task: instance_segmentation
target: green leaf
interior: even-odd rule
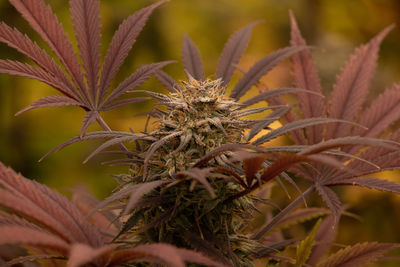
[[[313,246],[314,248],[315,243],[314,239],[318,229],[321,222],[321,219],[319,219],[309,234],[301,243],[297,245],[296,250],[296,266],[303,266],[306,262],[311,253]]]

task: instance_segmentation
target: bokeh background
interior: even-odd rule
[[[312,52],[320,73],[324,90],[329,93],[340,69],[357,46],[366,42],[385,27],[393,23],[400,25],[400,0],[334,0],[179,0],[172,0],[154,12],[117,77],[117,81],[121,81],[142,64],[165,60],[177,60],[175,64],[166,67],[166,71],[178,80],[184,78],[180,57],[183,34],[187,33],[196,43],[201,51],[206,73],[211,78],[215,71],[220,53],[226,40],[234,31],[256,20],[264,21],[254,28],[253,37],[239,66],[245,69],[268,53],[288,45],[290,33],[288,11],[293,10],[303,35],[309,44],[315,47]],[[37,81],[0,74],[0,161],[29,177],[67,194],[68,188],[81,184],[87,186],[99,198],[104,198],[116,184],[109,174],[124,172],[125,168],[104,166],[100,163],[108,158],[101,155],[83,165],[82,161],[99,143],[93,142],[74,144],[38,163],[38,159],[53,147],[78,134],[84,113],[76,108],[70,107],[33,110],[16,117],[15,113],[38,98],[55,93],[54,89]],[[361,216],[362,222],[346,217],[342,219],[338,242],[348,244],[370,240],[386,242],[400,242],[400,196],[356,188],[340,189],[343,202],[349,203],[349,210]],[[377,72],[372,85],[369,98],[373,98],[400,78],[400,32],[398,26],[388,36],[382,44]],[[101,0],[102,34],[102,51],[105,52],[114,32],[122,21],[135,11],[153,2],[144,0]],[[144,119],[137,114],[151,110],[151,102],[120,108],[104,115],[112,129],[127,131],[130,127],[138,131],[143,130]],[[18,28],[44,47],[44,43],[6,0],[0,0],[0,20]],[[291,85],[289,63],[285,62],[263,79],[271,88]],[[50,4],[73,41],[74,37],[67,0],[48,0]],[[27,61],[25,57],[0,43],[0,58]],[[147,90],[165,91],[156,80],[152,79],[140,88]],[[393,172],[382,175],[398,182],[400,174]],[[89,130],[100,129],[93,126]],[[241,75],[236,73],[236,80]]]

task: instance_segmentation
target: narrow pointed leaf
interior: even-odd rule
[[[237,100],[241,98],[250,88],[258,82],[260,78],[266,74],[274,67],[283,60],[291,55],[300,51],[307,47],[286,47],[270,54],[266,56],[254,64],[244,75],[238,82],[232,91],[230,97],[234,98]]]
[[[305,208],[297,209],[294,211],[286,215],[279,223],[275,225],[274,229],[280,228],[285,228],[289,227],[294,224],[301,223],[305,221],[309,220],[329,214],[330,212],[328,209],[324,208],[316,208],[308,207],[310,208]]]
[[[341,209],[341,203],[337,195],[333,190],[326,186],[316,186],[316,190],[329,209],[330,209],[335,221],[337,221],[339,217]]]
[[[90,263],[94,262],[98,263],[102,261],[98,259],[102,256],[106,256],[115,249],[115,245],[107,245],[97,248],[93,248],[84,244],[78,244],[75,244],[71,247],[70,252],[68,258],[67,267],[77,267],[84,266]]]
[[[172,93],[176,92],[176,89],[177,83],[173,78],[163,71],[161,70],[159,70],[155,72],[155,76],[168,91]]]
[[[96,111],[88,111],[85,116],[81,127],[80,134],[80,138],[82,139],[88,127],[98,119],[99,115],[100,114]]]
[[[140,102],[150,100],[148,99],[152,99],[148,97],[136,97],[134,98],[124,99],[113,102],[104,107],[101,108],[102,111],[106,111],[114,109],[118,107],[123,106]]]
[[[261,93],[249,99],[242,103],[241,104],[241,108],[244,108],[251,105],[274,98],[281,95],[291,93],[298,93],[302,92],[305,94],[310,94],[315,95],[321,98],[323,95],[308,90],[297,88],[276,88],[278,89],[269,90]]]
[[[273,130],[267,134],[259,138],[252,143],[254,145],[259,145],[269,141],[288,132],[298,129],[301,129],[306,127],[315,125],[319,124],[332,123],[338,122],[351,124],[354,125],[360,126],[360,125],[346,121],[336,119],[324,118],[310,118],[308,119],[300,120],[289,123],[277,129]]]
[[[55,250],[66,254],[69,248],[69,244],[64,241],[58,237],[54,235],[47,233],[43,231],[35,230],[34,229],[15,226],[0,226],[0,232],[2,233],[0,236],[0,244],[11,244],[28,245],[32,245],[46,249]]]
[[[384,191],[393,193],[400,194],[400,184],[390,181],[376,178],[368,177],[359,177],[357,178],[352,178],[343,180],[333,181],[332,185],[338,184],[338,185],[342,184],[345,185],[360,186],[365,187],[371,189],[375,189],[380,191]]]
[[[59,58],[71,76],[77,86],[85,97],[88,98],[85,85],[76,54],[73,49],[73,47],[57,18],[53,13],[50,7],[42,0],[10,0],[11,4],[18,10],[31,26],[44,40]]]
[[[248,140],[250,140],[260,132],[264,129],[265,129],[272,123],[279,120],[281,117],[289,111],[291,107],[287,106],[272,112],[272,113],[268,115],[254,126],[254,128],[253,126],[248,134],[247,139]]]
[[[321,262],[317,264],[317,267],[346,267],[361,266],[365,264],[374,262],[380,258],[386,253],[390,252],[390,251],[399,247],[399,244],[383,243],[372,242],[368,243],[359,243],[355,245],[346,247],[331,255],[327,258]]]
[[[332,215],[330,215],[323,220],[315,236],[315,240],[317,244],[312,248],[312,251],[306,263],[314,267],[321,258],[327,252],[334,241],[337,235],[339,219],[335,219]]]
[[[143,172],[143,178],[146,179],[147,177],[147,171],[149,162],[151,157],[154,153],[155,151],[161,147],[167,142],[171,139],[179,136],[185,133],[185,131],[180,131],[178,132],[174,132],[164,137],[157,141],[152,144],[151,145],[146,153],[144,161]]]
[[[177,173],[176,174],[177,177],[187,176],[192,178],[201,183],[207,190],[210,194],[213,199],[214,197],[215,199],[216,195],[210,183],[209,183],[206,178],[210,173],[210,169],[208,168],[204,169],[196,168],[192,168],[186,171],[181,171]]]
[[[30,65],[21,62],[8,60],[0,60],[0,73],[7,73],[7,74],[20,76],[38,80],[47,84],[55,88],[63,94],[76,100],[70,93],[69,89],[61,82],[53,76],[45,71]]]
[[[393,27],[394,26],[389,26],[380,33],[373,39],[369,43],[358,48],[347,63],[338,77],[334,89],[330,98],[331,102],[329,109],[329,117],[352,121],[360,108],[363,102],[375,71],[380,43]],[[347,134],[350,128],[349,125],[341,125],[335,124],[328,127],[327,137],[330,138],[337,137],[341,137]]]
[[[133,248],[119,250],[115,252],[109,264],[115,266],[121,265],[125,263],[138,262],[142,261],[158,263],[163,263],[170,267],[185,267],[184,261],[177,251],[178,249],[171,245],[167,244],[159,243],[153,244],[145,244],[137,246]]]
[[[382,139],[362,137],[356,136],[351,136],[347,137],[344,137],[332,139],[310,146],[303,150],[298,154],[305,155],[318,153],[330,149],[340,147],[348,145],[375,146],[391,150],[396,150],[400,149],[400,144],[394,141]]]
[[[50,259],[48,260],[55,259],[62,259],[62,257],[55,255],[47,254],[43,254],[41,255],[36,255],[22,256],[6,262],[2,267],[9,267],[14,266],[18,264],[23,264],[23,266],[27,266],[23,263],[27,262],[31,262],[39,260],[43,260]],[[0,262],[1,264],[1,260]]]
[[[54,95],[56,96],[49,96],[41,98],[19,111],[15,114],[16,116],[21,114],[22,113],[32,109],[50,107],[68,106],[70,105],[75,106],[79,106],[82,104],[71,98],[64,96]]]
[[[314,239],[318,229],[321,223],[321,219],[319,219],[312,229],[310,233],[306,236],[306,238],[300,242],[301,243],[296,246],[296,266],[304,266],[311,253],[313,247],[314,247],[315,243]]]
[[[122,215],[124,215],[128,214],[131,210],[136,208],[136,205],[143,196],[152,191],[158,187],[168,182],[166,181],[156,181],[152,182],[140,184],[136,187],[135,186],[135,190],[130,193],[130,196],[128,201],[122,213]]]
[[[170,181],[163,181],[157,180],[159,181],[154,181],[133,185],[121,190],[114,193],[108,197],[103,201],[97,204],[93,209],[87,216],[88,217],[92,216],[96,211],[105,207],[109,204],[115,201],[120,200],[131,194],[134,194],[138,189],[140,193],[141,192],[140,187],[147,188],[156,188],[156,187],[166,183]]]
[[[291,56],[292,69],[293,71],[294,87],[303,88],[322,95],[322,92],[320,82],[316,68],[309,50],[304,50]],[[309,94],[299,92],[298,94],[299,104],[304,118],[317,117],[322,117],[324,113],[324,103],[322,98]],[[306,44],[299,30],[294,16],[292,12],[290,12],[291,28],[291,46],[305,46]],[[312,143],[319,143],[322,139],[322,126],[317,125],[307,128],[308,138]]]
[[[65,92],[74,97],[76,100],[80,99],[79,95],[69,79],[61,69],[47,53],[43,50],[34,42],[25,35],[20,32],[16,29],[10,27],[4,23],[0,21],[0,42],[4,42],[9,46],[17,50],[28,57],[41,67],[44,70],[48,72],[55,77],[64,84],[66,85]]]
[[[239,30],[232,35],[229,39],[225,45],[223,50],[220,56],[216,73],[216,78],[222,78],[222,83],[225,87],[230,81],[236,65],[239,61],[247,46],[250,39],[252,30],[254,26],[260,22],[254,22]]]
[[[138,11],[125,20],[119,27],[113,37],[110,45],[107,51],[102,70],[101,75],[99,99],[102,100],[105,96],[110,85],[120,67],[124,61],[136,40],[137,37],[143,28],[149,17],[155,8],[165,3],[167,1],[161,1]]]
[[[131,141],[140,139],[144,136],[141,134],[131,134],[130,136],[126,136],[118,137],[111,139],[105,142],[94,150],[84,161],[83,163],[85,163],[89,161],[92,157],[96,155],[103,150],[113,145],[120,144],[127,141]]]
[[[118,85],[106,99],[102,105],[106,105],[113,101],[124,94],[128,91],[133,89],[137,87],[146,81],[157,71],[163,67],[171,63],[173,61],[166,61],[164,62],[155,63],[143,66]]]
[[[135,138],[136,134],[128,133],[130,132],[106,131],[96,131],[94,132],[86,133],[81,139],[80,136],[78,136],[74,137],[63,143],[55,147],[48,152],[40,159],[39,158],[39,162],[43,160],[45,158],[52,153],[56,152],[71,144],[83,141],[83,140],[100,139],[105,138],[109,138],[128,137]],[[143,139],[151,141],[154,141],[154,138],[150,137],[147,137],[147,135],[143,135]]]
[[[70,0],[70,12],[71,14],[79,50],[85,72],[91,98],[93,102],[96,101],[96,92],[100,68],[100,46],[101,42],[100,23],[100,0]]]
[[[199,50],[192,40],[185,33],[182,46],[182,59],[184,66],[185,70],[196,80],[204,80],[204,71],[200,53]]]
[[[395,84],[389,89],[385,90],[385,92],[378,97],[372,103],[363,113],[363,115],[360,119],[360,124],[367,127],[367,130],[357,129],[354,130],[354,134],[359,135],[370,137],[375,137],[380,135],[384,131],[393,123],[400,118],[400,84]]]

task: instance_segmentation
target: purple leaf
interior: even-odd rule
[[[303,88],[322,95],[322,91],[317,71],[309,50],[304,50],[291,56],[293,74],[294,82],[294,86],[298,88]],[[310,94],[302,93],[297,93],[299,101],[299,104],[303,114],[303,118],[318,117],[322,117],[324,113],[324,103],[322,98]],[[291,28],[291,46],[304,46],[307,44],[302,37],[292,12],[290,12]],[[308,138],[312,144],[320,142],[322,139],[322,126],[317,126],[307,127]]]
[[[104,106],[108,104],[124,94],[129,90],[131,90],[137,87],[143,83],[147,80],[157,71],[163,67],[171,63],[173,61],[167,61],[163,62],[155,63],[143,66],[132,74],[126,79],[118,85],[104,101],[101,105]]]
[[[250,39],[252,30],[254,26],[260,22],[254,22],[239,30],[232,35],[227,42],[220,56],[216,73],[216,78],[221,78],[223,86],[226,86],[230,81],[236,65],[239,61],[247,46]]]
[[[105,58],[103,68],[101,74],[101,79],[99,89],[99,99],[102,100],[105,96],[110,85],[120,67],[124,61],[136,40],[137,37],[143,28],[153,10],[166,2],[167,1],[161,1],[138,11],[125,20],[119,27],[113,37]]]
[[[56,107],[63,106],[67,106],[71,105],[75,106],[79,106],[82,104],[71,98],[64,96],[54,95],[56,96],[49,96],[41,98],[36,101],[28,106],[19,111],[15,114],[16,116],[21,114],[22,113],[32,109],[48,107],[53,107],[58,106]]]
[[[31,26],[43,39],[58,57],[69,73],[80,91],[86,98],[87,101],[88,99],[86,88],[77,58],[76,54],[73,49],[73,47],[57,18],[53,13],[50,7],[42,0],[10,0],[11,4],[18,10]]]
[[[16,29],[12,29],[7,25],[1,22],[0,25],[0,41],[5,43],[9,46],[17,50],[27,56],[37,64],[43,69],[51,74],[59,80],[66,85],[64,89],[66,94],[73,96],[74,99],[79,100],[81,99],[78,92],[69,79],[61,69],[47,53],[25,35],[20,32]]]
[[[203,65],[200,54],[199,50],[192,40],[185,33],[182,46],[182,59],[184,66],[185,70],[196,80],[204,80],[204,72]]]
[[[173,78],[163,71],[161,70],[159,70],[155,72],[155,76],[168,91],[172,93],[176,92],[176,89],[177,83]]]
[[[360,108],[364,100],[372,78],[375,71],[380,43],[393,27],[394,26],[389,26],[380,33],[367,44],[362,46],[356,50],[344,67],[341,74],[337,78],[337,80],[330,98],[331,104],[328,112],[330,117],[335,118],[352,121]],[[335,124],[328,127],[326,135],[328,139],[336,137],[341,137],[347,135],[350,129],[350,125],[341,125]]]
[[[96,111],[88,111],[85,116],[81,127],[80,134],[80,138],[82,139],[88,127],[93,123],[99,118],[99,113]]]
[[[94,103],[96,100],[97,86],[100,68],[100,60],[101,30],[99,13],[100,15],[100,4],[99,0],[70,0],[70,12],[72,16],[73,23],[79,50],[85,72],[91,98]]]
[[[230,97],[234,98],[237,100],[241,98],[250,88],[258,82],[260,78],[266,74],[281,61],[295,53],[296,53],[306,48],[307,47],[285,47],[287,48],[280,49],[266,56],[254,64],[244,75],[238,82],[232,91]]]

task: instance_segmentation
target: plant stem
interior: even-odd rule
[[[271,221],[260,230],[256,233],[254,234],[249,238],[257,240],[261,238],[264,234],[271,230],[274,225],[278,222],[294,208],[298,205],[315,190],[314,184],[313,186],[309,187],[303,194],[293,201],[280,212],[280,213],[273,217]]]
[[[97,117],[97,121],[102,128],[106,131],[112,132],[112,130],[103,119],[100,115]],[[121,144],[117,144],[120,146],[121,150],[126,151],[124,152],[129,152],[129,151],[124,144],[120,143]],[[127,157],[131,157],[128,153],[127,156]]]

